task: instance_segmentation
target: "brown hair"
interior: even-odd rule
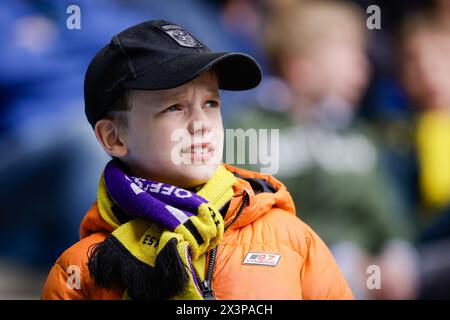
[[[113,121],[118,127],[126,130],[128,127],[128,121],[127,114],[131,109],[131,104],[129,98],[130,94],[129,90],[124,90],[114,101],[104,118]]]
[[[422,32],[440,33],[450,35],[450,23],[438,18],[437,12],[434,10],[426,10],[428,11],[417,12],[409,15],[404,19],[399,31],[399,42],[402,47],[411,39],[416,35]]]
[[[317,44],[322,43],[326,40],[349,31],[360,33],[363,40],[368,36],[365,32],[365,22],[362,10],[356,5],[340,1],[318,0],[310,0],[290,5],[269,15],[264,29],[264,39],[266,50],[275,72],[280,72],[280,61],[285,57],[293,54],[297,55],[309,52],[315,48]]]

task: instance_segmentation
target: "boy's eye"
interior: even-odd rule
[[[173,112],[177,111],[182,110],[182,106],[178,104],[174,105],[173,105],[165,109],[163,112]]]
[[[211,108],[215,108],[219,107],[219,102],[214,100],[210,100],[206,102],[205,105],[206,107]]]

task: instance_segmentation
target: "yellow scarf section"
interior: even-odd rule
[[[127,249],[136,258],[152,267],[154,266],[157,255],[171,239],[178,239],[178,251],[185,266],[189,269],[188,253],[189,247],[186,237],[192,235],[188,232],[183,232],[183,224],[176,228],[174,232],[167,230],[162,230],[159,225],[150,221],[138,218],[122,224],[118,220],[111,209],[115,205],[108,195],[104,180],[103,174],[99,183],[97,199],[99,211],[102,218],[114,228],[113,234]],[[200,205],[198,215],[210,215],[208,208],[209,206],[218,212],[226,203],[230,201],[234,194],[232,187],[236,181],[236,177],[222,165],[219,165],[211,179],[203,185],[198,187],[196,193],[208,201],[208,205]],[[216,222],[218,219],[222,230],[217,236],[214,242],[206,243],[207,248],[191,248],[192,263],[199,282],[205,281],[206,252],[219,243],[223,235],[223,218],[219,212],[216,216]],[[189,281],[184,291],[177,295],[173,299],[190,300],[203,299],[194,282],[193,275],[188,271]],[[202,223],[194,219],[194,223],[202,235],[206,235],[216,232],[216,225],[212,219],[208,220],[202,219]],[[127,290],[125,290],[123,299],[129,299]],[[207,225],[204,221],[210,221]]]
[[[420,186],[425,204],[431,207],[438,208],[446,207],[450,202],[450,116],[447,112],[432,111],[422,113],[418,119],[417,134],[417,143],[421,173],[420,174]]]

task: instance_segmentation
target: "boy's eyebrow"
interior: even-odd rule
[[[207,90],[209,93],[214,95],[215,96],[220,97],[220,94],[218,89],[216,89],[208,88]]]
[[[183,90],[181,90],[173,93],[169,93],[163,92],[159,98],[160,102],[166,101],[169,100],[176,100],[177,98],[181,98],[187,93]],[[208,88],[205,90],[209,93],[207,94],[211,94],[215,97],[220,97],[219,90],[214,88]]]

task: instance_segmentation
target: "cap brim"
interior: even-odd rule
[[[168,89],[179,86],[192,80],[205,70],[212,69],[217,73],[220,89],[237,91],[255,88],[261,82],[262,76],[262,72],[257,62],[250,56],[242,53],[232,52],[227,53],[198,53],[181,55],[175,58],[165,62],[147,71],[133,79],[123,84],[123,88],[143,90],[157,90]]]

